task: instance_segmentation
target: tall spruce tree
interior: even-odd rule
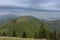
[[[13,37],[16,37],[16,33],[17,32],[13,31]]]
[[[57,31],[55,29],[54,34],[54,39],[57,40]]]
[[[50,32],[49,35],[50,35],[49,39],[52,40],[54,40],[55,37],[54,32]]]
[[[60,31],[58,31],[57,38],[59,40],[60,40]]]
[[[6,36],[5,32],[3,32],[2,36]]]
[[[35,33],[34,38],[36,39],[40,38],[38,36],[38,33]]]
[[[23,32],[22,37],[23,38],[27,38],[27,36],[26,32]]]
[[[46,38],[47,39],[49,37],[49,33],[47,28],[45,24],[43,23],[45,22],[42,22],[38,33],[40,39],[41,38]]]

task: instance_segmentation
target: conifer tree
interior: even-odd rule
[[[37,39],[38,39],[38,33],[35,33],[34,38]]]
[[[45,22],[42,22],[38,33],[40,39],[41,38],[48,38],[49,37],[49,33],[47,28],[44,23]]]
[[[22,37],[23,38],[27,38],[26,32],[23,32]]]
[[[57,35],[59,37],[56,39],[60,40],[60,31],[59,30]]]
[[[16,37],[16,33],[17,32],[13,31],[13,37]]]
[[[2,36],[6,36],[5,32],[3,32]]]

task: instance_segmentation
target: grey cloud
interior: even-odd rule
[[[6,1],[2,0],[0,1],[0,15],[7,14],[13,14],[17,15],[21,16],[26,15],[30,15],[40,18],[48,19],[49,18],[55,18],[53,17],[57,18],[55,17],[60,17],[60,0],[8,0],[10,1],[4,0]],[[1,12],[2,9],[4,11]],[[2,5],[3,5],[3,6],[2,7]],[[8,6],[7,7],[7,5],[8,5]],[[6,10],[6,11],[5,12],[5,10]],[[18,13],[19,14],[17,14],[17,13]]]

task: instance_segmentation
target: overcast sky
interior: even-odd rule
[[[0,6],[5,5],[9,5],[22,7],[28,7],[35,8],[42,9],[55,10],[60,10],[60,0],[0,0]]]
[[[35,16],[41,18],[49,19],[49,18],[59,18],[60,17],[60,0],[0,0],[0,7],[2,6],[13,6],[13,7],[20,7],[21,8],[22,7],[22,8],[25,8],[23,11],[22,9],[13,9],[9,7],[8,8],[12,9],[12,10],[9,10],[9,11],[8,10],[7,11],[5,10],[1,12],[0,12],[0,15],[5,15],[5,14],[16,14],[22,16],[22,15],[32,15],[32,16]],[[54,11],[53,12],[49,12],[44,10]],[[37,10],[43,10],[42,12]],[[29,8],[29,10],[27,9],[26,8]],[[0,11],[1,11],[1,8],[0,8]],[[30,10],[30,9],[33,9],[33,10]],[[14,10],[14,12],[12,12]],[[16,10],[17,12],[15,12]],[[55,12],[56,10],[57,12]],[[26,9],[26,10],[25,10]],[[18,13],[18,14],[17,13]]]

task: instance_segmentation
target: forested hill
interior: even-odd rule
[[[41,25],[41,22],[44,22],[45,26],[46,27],[47,27],[49,31],[53,31],[56,27],[56,29],[60,29],[60,20],[59,22],[57,21],[49,21],[41,19],[35,18],[37,17],[29,16],[22,16],[20,17],[19,17],[3,25],[3,27],[1,27],[0,32],[1,33],[5,32],[7,35],[12,36],[13,31],[16,31],[16,35],[19,37],[22,37],[22,33],[25,32],[27,33],[28,37],[33,37],[33,35],[36,34],[34,33],[38,31]],[[54,25],[55,25],[55,26],[54,27]]]

